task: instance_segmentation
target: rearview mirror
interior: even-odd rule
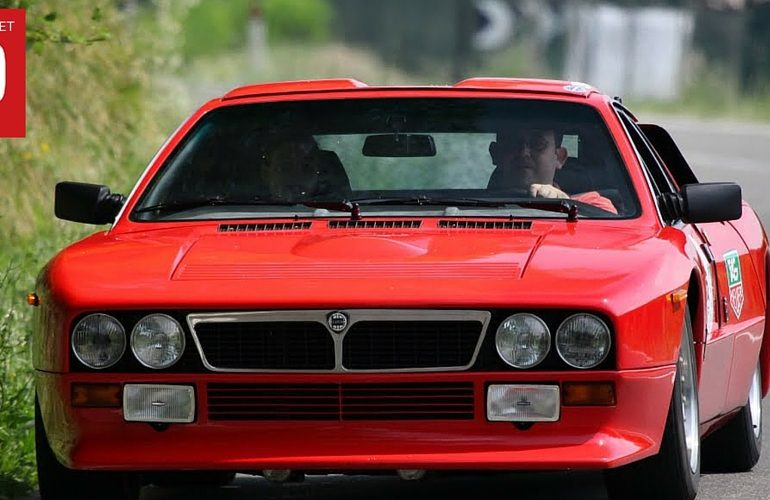
[[[690,223],[697,223],[716,222],[739,219],[742,214],[742,195],[740,186],[734,183],[725,182],[686,184],[681,187],[682,211],[682,219]]]
[[[437,155],[434,141],[432,136],[420,134],[399,134],[370,135],[366,138],[362,152],[364,156],[371,157],[429,157]]]
[[[113,222],[125,202],[125,197],[120,194],[112,194],[107,186],[101,185],[66,181],[57,183],[55,190],[55,205],[54,209],[56,217],[69,221],[93,224],[104,224]]]

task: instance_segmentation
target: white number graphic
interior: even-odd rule
[[[2,46],[0,46],[0,102],[4,98],[6,83],[6,62],[5,53]]]

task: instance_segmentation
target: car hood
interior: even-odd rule
[[[47,266],[50,285],[58,295],[77,308],[132,307],[238,308],[381,307],[486,307],[556,303],[583,306],[606,300],[629,286],[643,289],[645,282],[654,281],[658,290],[660,281],[682,273],[668,269],[682,263],[664,257],[672,253],[672,238],[657,234],[651,229],[630,229],[615,221],[564,223],[535,223],[527,229],[482,229],[440,228],[369,230],[281,230],[261,232],[224,232],[208,227],[197,226],[119,234],[99,233],[64,250]]]

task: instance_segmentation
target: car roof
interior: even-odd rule
[[[370,86],[365,83],[355,79],[318,79],[260,83],[238,87],[226,93],[221,99],[227,101],[261,96],[295,94],[336,92],[345,91],[360,93],[388,90],[418,91],[423,90],[438,91],[442,90],[511,91],[528,94],[545,94],[587,98],[594,94],[601,94],[598,90],[591,86],[584,83],[561,80],[509,78],[478,77],[463,80],[452,85],[436,86],[421,85],[407,86]]]

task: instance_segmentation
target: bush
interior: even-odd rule
[[[267,26],[268,39],[275,42],[288,41],[305,41],[316,42],[326,40],[329,34],[329,28],[332,17],[332,9],[325,0],[264,0],[260,6]]]
[[[199,56],[217,54],[242,47],[245,43],[248,14],[255,0],[230,0],[226,2],[219,0],[201,0],[196,6],[191,9],[185,23],[183,53],[185,58],[190,60]]]

